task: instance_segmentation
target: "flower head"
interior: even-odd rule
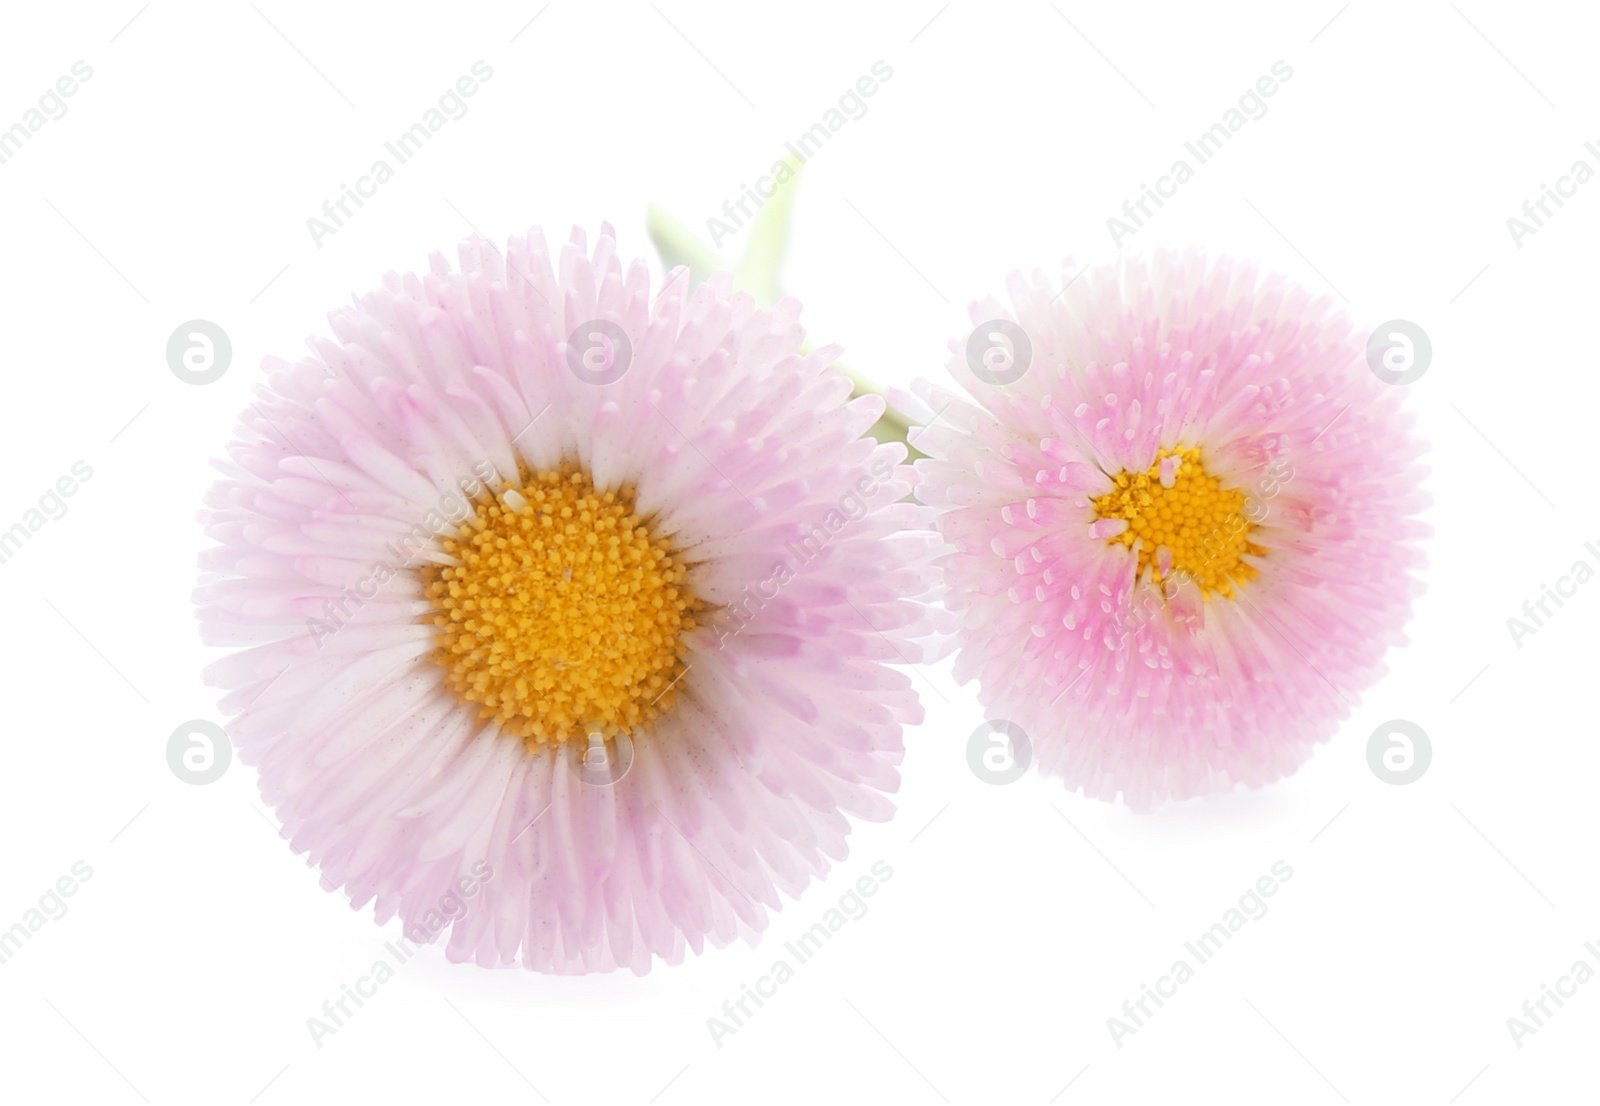
[[[1139,806],[1274,780],[1297,769],[1380,674],[1386,649],[1400,641],[1419,582],[1423,467],[1400,392],[1367,369],[1362,336],[1303,290],[1243,266],[1190,253],[1093,269],[1055,289],[1041,277],[1009,281],[1014,312],[992,302],[974,305],[972,338],[952,344],[951,372],[970,394],[970,401],[919,383],[926,429],[913,433],[924,500],[940,507],[951,605],[961,607],[960,681],[977,677],[988,714],[1021,726],[1041,769],[1089,795]]]
[[[901,726],[922,716],[901,663],[920,659],[937,546],[924,508],[904,502],[916,479],[902,445],[862,439],[884,407],[827,367],[836,349],[803,354],[794,300],[762,312],[718,276],[692,291],[682,271],[652,298],[644,265],[622,268],[608,227],[590,253],[579,231],[553,264],[539,233],[498,248],[479,239],[462,245],[458,272],[436,254],[427,276],[398,276],[329,317],[337,340],[318,340],[297,364],[268,359],[266,383],[244,414],[201,518],[213,540],[196,597],[204,639],[239,650],[211,667],[241,760],[253,765],[294,846],[352,898],[421,943],[447,932],[449,958],[557,972],[634,969],[759,932],[773,910],[844,855],[850,817],[887,818],[902,751]]]

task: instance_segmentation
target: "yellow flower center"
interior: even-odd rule
[[[611,737],[647,724],[671,706],[684,671],[682,637],[704,607],[686,584],[688,566],[665,538],[655,538],[636,512],[629,490],[597,492],[588,473],[569,468],[526,476],[521,486],[480,502],[475,516],[440,542],[444,552],[460,563],[427,568],[424,581],[438,630],[436,658],[454,692],[531,747],[567,741],[583,744],[592,732]]]
[[[1246,516],[1244,490],[1222,488],[1220,480],[1206,471],[1198,448],[1160,450],[1154,464],[1144,473],[1121,472],[1113,478],[1115,489],[1091,500],[1099,519],[1126,519],[1128,527],[1107,540],[1130,547],[1138,540],[1139,573],[1150,567],[1152,580],[1158,583],[1169,577],[1193,579],[1207,599],[1213,591],[1231,599],[1235,585],[1256,576],[1258,571],[1243,559],[1244,554],[1259,556],[1267,551],[1249,541],[1255,526]]]

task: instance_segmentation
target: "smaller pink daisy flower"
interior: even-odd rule
[[[1420,451],[1401,392],[1368,370],[1361,336],[1321,300],[1278,277],[1259,281],[1251,268],[1190,253],[1100,267],[1054,288],[1041,277],[1009,280],[1012,312],[992,301],[972,306],[975,333],[952,346],[949,368],[972,401],[919,382],[921,498],[941,509],[938,528],[954,548],[944,559],[950,598],[963,620],[957,679],[977,678],[988,715],[1022,727],[1042,771],[1089,795],[1138,807],[1277,779],[1298,769],[1382,672],[1385,651],[1401,642],[1424,563]]]

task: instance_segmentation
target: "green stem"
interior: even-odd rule
[[[734,290],[748,292],[761,308],[771,308],[781,296],[778,275],[787,250],[794,194],[801,167],[792,159],[785,159],[792,175],[782,181],[758,212],[744,258],[736,265],[731,265],[665,210],[654,204],[647,209],[647,230],[666,267],[688,266],[692,283],[699,283],[716,271],[731,270]],[[925,456],[908,442],[911,419],[887,404],[884,413],[867,432],[878,442],[900,441],[906,445],[909,461]],[[867,395],[885,396],[884,390],[862,374],[840,363],[829,366],[847,375],[853,384],[852,399]],[[801,353],[809,352],[810,346],[802,346]]]

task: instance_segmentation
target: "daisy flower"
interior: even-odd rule
[[[553,262],[540,232],[512,239],[504,253],[481,239],[461,246],[459,272],[436,254],[427,275],[394,276],[330,317],[333,334],[295,364],[268,358],[265,381],[241,419],[201,518],[210,539],[196,600],[204,641],[237,650],[206,670],[231,718],[226,730],[293,843],[334,887],[420,943],[448,931],[448,958],[562,973],[647,968],[738,937],[753,941],[772,910],[845,855],[850,818],[887,819],[906,725],[922,718],[903,663],[920,660],[939,548],[925,509],[906,501],[916,479],[902,445],[862,439],[884,407],[827,367],[836,348],[805,354],[793,299],[764,312],[718,276],[694,289],[681,271],[652,297],[644,264],[622,268],[609,226],[589,251],[579,231]]]
[[[1040,770],[1089,795],[1139,808],[1243,785],[1260,786],[1297,770],[1381,673],[1386,649],[1401,642],[1424,563],[1420,450],[1399,388],[1380,382],[1364,360],[1365,338],[1306,291],[1244,265],[1189,253],[1094,268],[1056,288],[1040,276],[1008,281],[1012,311],[993,301],[972,306],[973,334],[953,344],[948,368],[970,400],[919,381],[914,400],[926,428],[913,433],[924,500],[940,508],[938,527],[950,544],[945,577],[962,622],[957,679],[977,678],[987,715],[1022,727]]]

